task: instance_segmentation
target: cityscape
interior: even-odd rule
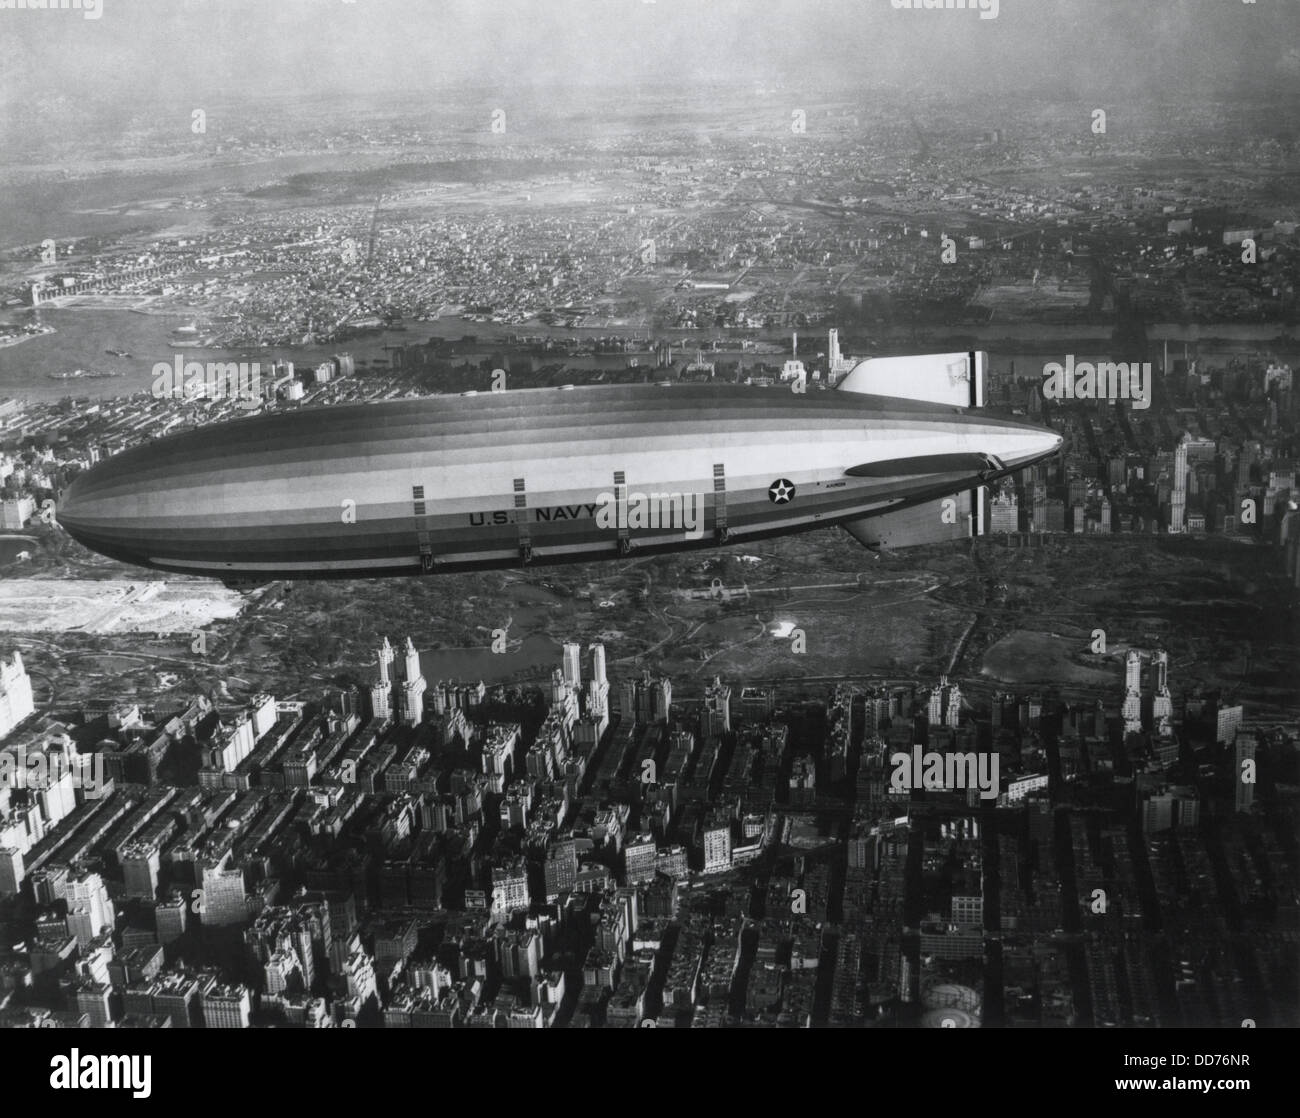
[[[735,0],[693,16],[672,0],[564,1],[526,28],[515,0],[419,5],[180,3],[164,17],[122,0],[0,13],[22,50],[0,90],[25,112],[4,114],[0,238],[0,1024],[9,1029],[950,1028],[1131,1030],[1300,1027],[1300,309],[1299,58],[1275,9],[1188,0],[1175,17],[990,3],[919,12],[898,4]],[[508,525],[507,558],[452,563],[431,523],[456,474],[434,471],[402,496],[409,577],[263,576],[104,547],[77,494],[114,491],[123,532],[148,521],[151,497],[127,490],[123,463],[142,462],[152,491],[193,494],[165,532],[196,555],[207,509],[236,513],[242,484],[266,516],[288,507],[358,515],[354,491],[283,483],[276,463],[309,458],[293,431],[319,429],[327,460],[356,454],[331,415],[419,416],[431,397],[446,404],[432,440],[478,437],[526,475],[503,405],[539,440],[556,408],[624,454],[645,449],[583,401],[642,401],[693,437],[722,411],[798,416],[872,394],[886,402],[863,447],[897,441],[896,459],[853,458],[814,483],[832,490],[940,475],[976,480],[915,486],[893,504],[746,531],[745,484],[767,517],[812,508],[814,482],[784,465],[831,445],[794,421],[745,482],[722,420],[699,436],[720,466],[676,507],[692,518],[670,548],[645,544],[665,522],[630,520],[622,470],[550,503],[516,476],[511,506],[456,506],[470,533]],[[1052,450],[1006,463],[976,442],[1000,422],[1047,433]],[[941,454],[906,449],[914,414],[974,414]],[[608,533],[579,563],[548,549],[553,523],[584,519]],[[212,66],[170,78],[139,64],[159,43],[212,51]],[[1110,55],[1062,79],[1045,41]],[[230,470],[196,483],[194,445]],[[98,79],[116,100],[80,103]]]

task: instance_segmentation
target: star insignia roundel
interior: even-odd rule
[[[795,485],[787,479],[782,478],[773,482],[769,487],[768,491],[769,499],[776,504],[784,504],[790,502],[795,494]]]

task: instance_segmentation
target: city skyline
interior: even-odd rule
[[[1273,1],[907,3],[900,0],[280,0],[86,0],[63,7],[0,3],[0,826],[0,1027],[37,1045],[37,1086],[123,1089],[170,1100],[177,1061],[147,1029],[869,1028],[887,1056],[911,1029],[977,1028],[1078,1036],[1074,1091],[1261,1091],[1273,1073],[1244,1030],[1300,1028],[1296,805],[1300,781],[1300,192],[1300,58],[1287,5]],[[104,1030],[105,1050],[160,1058],[100,1062],[55,1028]],[[1212,1071],[1178,1029],[1233,1029]],[[946,1046],[955,1070],[992,1068],[977,1044]]]

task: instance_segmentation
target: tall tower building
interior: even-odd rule
[[[943,720],[943,707],[944,693],[947,687],[947,676],[941,676],[939,684],[930,692],[927,711],[927,720],[932,725],[940,724]]]
[[[1125,670],[1125,694],[1122,705],[1121,712],[1124,722],[1124,733],[1136,733],[1141,731],[1141,656],[1137,650],[1131,649],[1126,653]]]
[[[619,714],[624,723],[630,724],[638,720],[637,700],[639,688],[636,679],[625,678],[621,680],[618,692],[619,698]]]
[[[1172,698],[1169,691],[1167,674],[1168,670],[1168,653],[1160,649],[1152,656],[1153,696],[1152,718],[1154,731],[1162,736],[1170,734],[1170,721],[1172,717]]]
[[[605,651],[602,643],[596,643],[591,646],[592,660],[592,679],[588,681],[587,698],[587,714],[599,718],[608,716],[609,701],[608,703],[609,686],[606,676]]]
[[[86,873],[68,879],[65,894],[68,906],[66,921],[68,934],[77,938],[78,946],[83,949],[105,929],[112,930],[116,919],[115,909],[101,876],[97,873]]]
[[[408,681],[423,678],[419,655],[413,644],[412,640],[408,635],[404,651],[404,669],[403,678]]]
[[[576,642],[565,642],[563,646],[563,675],[565,683],[577,692],[581,687],[581,645]]]
[[[406,642],[404,661],[404,677],[397,692],[400,722],[408,726],[418,726],[423,720],[423,695],[426,688],[426,682],[423,676],[418,653],[409,635]]]
[[[647,683],[648,700],[647,705],[648,721],[659,722],[665,721],[669,718],[671,705],[672,687],[670,679],[664,676]]]
[[[569,697],[573,692],[566,678],[565,669],[557,668],[552,670],[551,679],[550,702],[552,706],[559,704],[563,705],[567,704]]]
[[[1175,450],[1170,505],[1170,515],[1169,532],[1181,534],[1184,530],[1185,522],[1188,472],[1187,449],[1189,437],[1186,433],[1180,438]]]
[[[946,725],[953,728],[957,728],[959,724],[962,698],[959,685],[954,683],[948,690],[944,720]]]
[[[704,714],[702,729],[703,738],[707,741],[730,731],[730,704],[731,688],[722,682],[720,676],[715,676],[711,686],[706,688]]]
[[[386,635],[377,653],[378,673],[379,680],[386,684],[391,682],[390,666],[395,662],[395,652]]]
[[[1300,512],[1294,497],[1287,502],[1286,510],[1282,515],[1279,531],[1279,543],[1283,551],[1284,570],[1293,585],[1300,586]]]
[[[23,851],[17,847],[0,847],[0,899],[18,896],[25,874]]]
[[[395,653],[386,635],[383,643],[377,651],[375,672],[370,685],[371,714],[372,718],[391,719],[393,712],[393,691],[390,667],[395,660]]]

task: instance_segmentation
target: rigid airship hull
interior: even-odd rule
[[[127,450],[79,475],[58,506],[58,521],[74,538],[103,555],[159,570],[258,583],[277,578],[352,578],[606,559],[744,541],[867,518],[991,481],[1055,451],[1061,440],[1048,430],[976,409],[843,391],[793,392],[733,385],[673,384],[530,390],[417,398],[281,412],[200,428]],[[639,495],[657,495],[698,501],[696,523],[643,524],[626,512]],[[608,516],[610,498],[623,502],[623,515]]]

